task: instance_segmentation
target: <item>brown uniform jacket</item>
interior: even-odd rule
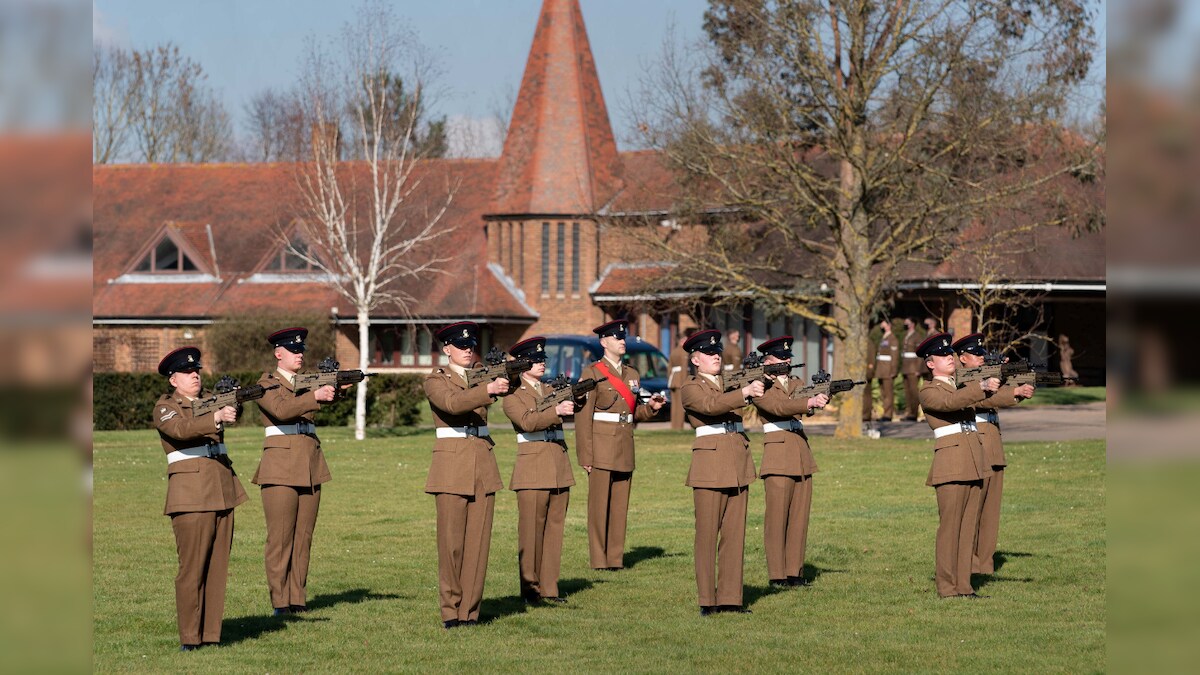
[[[331,480],[331,475],[318,438],[315,434],[289,434],[264,437],[263,455],[252,482],[258,485],[279,485],[299,487],[312,487]],[[276,371],[263,374],[258,383],[264,387],[279,384],[279,388],[267,391],[258,404],[262,414],[264,426],[295,424],[302,421],[313,423],[315,412],[321,407],[312,390],[297,396],[292,385]]]
[[[631,411],[626,402],[604,375],[593,364],[584,368],[580,376],[581,380],[591,378],[596,379],[597,387],[588,393],[586,402],[575,416],[577,461],[582,466],[591,466],[611,471],[632,472],[635,468],[633,433],[634,427],[631,422],[610,422],[593,420],[593,414],[599,412],[632,414],[633,421],[647,421],[653,417],[653,412],[647,404],[635,402],[636,410]],[[626,364],[618,377],[637,394],[635,388],[640,384],[640,374],[633,368]],[[612,372],[611,363],[604,361],[607,368]]]
[[[743,348],[740,342],[736,345],[730,344],[726,346],[722,356],[722,366],[723,370],[740,370],[744,359]]]
[[[575,484],[565,441],[531,441],[516,444],[517,455],[509,486],[510,490],[537,489],[556,489],[569,487]],[[540,393],[522,376],[520,387],[503,399],[503,408],[515,431],[527,433],[548,430],[562,430],[563,421],[553,408],[538,413],[536,404],[549,389]]]
[[[901,373],[905,375],[921,375],[924,367],[924,362],[919,358],[915,356],[915,351],[922,339],[916,330],[904,334],[902,354],[914,354],[914,356],[902,356],[901,367]]]
[[[692,460],[685,485],[695,488],[729,488],[749,485],[757,477],[746,433],[725,433],[695,437],[692,447]],[[742,422],[740,411],[747,405],[739,389],[724,394],[719,386],[699,374],[688,380],[680,390],[680,403],[684,406],[689,422],[695,427],[714,424]]]
[[[493,451],[494,442],[490,436],[458,438],[436,438],[425,493],[446,493],[466,496],[494,493],[504,488]],[[476,426],[487,426],[487,409],[496,399],[481,385],[468,389],[465,380],[448,368],[438,368],[426,375],[423,385],[433,416],[435,428]]]
[[[1003,449],[1001,429],[997,426],[990,423],[978,423],[977,425],[984,449],[987,465],[994,467],[1003,467],[1007,465]],[[1001,387],[985,401],[976,406],[977,412],[982,413],[991,412],[1001,408],[1016,406],[1019,402],[1015,395],[1015,386],[1007,385]]]
[[[668,389],[677,390],[686,381],[689,376],[689,361],[688,354],[682,348],[677,346],[671,351],[669,359]]]
[[[868,336],[866,355],[866,372],[865,376],[868,381],[875,378],[875,373],[877,361],[878,347],[878,343],[873,339]]]
[[[805,431],[772,431],[764,434],[764,450],[759,476],[764,477],[771,475],[794,476],[808,476],[818,471]],[[786,422],[793,419],[799,420],[808,412],[807,399],[791,399],[791,393],[798,388],[803,388],[804,384],[801,378],[789,377],[786,386],[780,384],[778,378],[773,379],[763,396],[754,401],[762,422]]]
[[[875,362],[875,378],[882,379],[893,378],[899,373],[900,359],[900,339],[893,333],[882,337],[878,345]],[[877,356],[887,356],[891,356],[891,361],[880,361]]]
[[[953,433],[935,440],[934,456],[926,485],[933,486],[950,482],[979,480],[992,474],[992,470],[985,460],[982,442],[978,433]],[[934,429],[966,421],[974,422],[976,405],[984,401],[988,396],[974,381],[959,389],[941,380],[935,379],[922,386],[919,396],[929,426]]]
[[[168,482],[164,516],[187,512],[221,511],[231,509],[247,500],[247,496],[226,454],[215,458],[199,457],[167,464]],[[223,429],[219,429],[212,415],[196,418],[192,414],[192,404],[185,397],[166,394],[156,402],[154,420],[165,454],[210,443],[223,443]]]

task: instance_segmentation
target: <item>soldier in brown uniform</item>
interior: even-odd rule
[[[527,358],[534,364],[530,370],[522,374],[520,386],[503,401],[503,409],[517,433],[517,454],[509,488],[517,493],[518,513],[518,555],[521,595],[528,605],[544,601],[565,603],[566,599],[560,596],[558,586],[565,520],[571,487],[575,483],[568,455],[563,428],[563,416],[574,415],[574,401],[567,400],[541,412],[537,410],[538,403],[552,388],[541,383],[540,379],[545,373],[545,338],[540,336],[527,339],[509,348],[512,358]]]
[[[721,375],[722,353],[719,330],[706,330],[695,333],[684,345],[697,372],[681,389],[680,397],[696,435],[692,447],[692,459],[686,484],[693,489],[696,529],[694,549],[696,578],[701,617],[718,612],[750,612],[742,606],[743,586],[743,557],[749,485],[756,478],[753,460],[739,411],[764,393],[764,384],[759,379],[737,391],[724,392]]]
[[[882,336],[878,345],[875,361],[875,377],[879,382],[881,403],[883,408],[882,421],[893,421],[895,415],[894,404],[894,380],[899,371],[901,351],[899,339],[892,332],[893,321],[884,317],[879,325],[883,332]]]
[[[267,533],[264,554],[267,582],[275,615],[307,611],[306,588],[312,541],[321,498],[321,487],[331,476],[315,430],[314,413],[324,404],[334,401],[335,393],[333,386],[324,386],[311,391],[296,391],[294,377],[303,366],[307,328],[294,327],[279,330],[268,336],[268,342],[273,345],[277,370],[263,374],[259,381],[264,387],[279,384],[279,388],[267,392],[258,402],[263,418],[265,436],[263,454],[252,482],[260,486]]]
[[[635,463],[633,431],[634,423],[651,419],[662,407],[664,399],[655,396],[643,404],[638,404],[639,372],[621,362],[626,350],[626,320],[618,319],[593,328],[605,353],[601,360],[583,369],[579,379],[593,379],[597,382],[575,419],[578,462],[588,474],[588,522],[590,566],[594,569],[618,570],[622,568],[630,490]]]
[[[509,392],[509,381],[503,377],[468,389],[465,370],[473,365],[479,330],[474,322],[458,322],[444,327],[435,333],[451,363],[445,368],[436,368],[425,377],[423,386],[433,414],[436,437],[425,492],[434,495],[436,510],[440,613],[446,629],[478,623],[490,547],[495,493],[503,488],[487,423],[487,407]]]
[[[744,359],[744,352],[740,340],[741,332],[735,329],[728,331],[727,335],[728,343],[722,355],[722,361],[723,369],[727,371],[733,371],[740,370]]]
[[[799,399],[792,398],[792,392],[805,386],[803,380],[782,375],[772,379],[771,385],[755,403],[763,422],[764,450],[759,476],[763,479],[765,488],[764,546],[770,584],[777,587],[809,585],[803,574],[812,492],[812,475],[818,470],[801,419],[813,410],[823,408],[830,400],[825,394]],[[765,365],[792,363],[792,336],[781,336],[762,343],[758,349],[763,355]]]
[[[863,401],[862,422],[869,422],[873,420],[873,380],[875,376],[878,349],[878,345],[873,334],[868,336],[867,341],[866,362],[865,385],[863,389]]]
[[[228,570],[234,527],[234,508],[248,498],[234,471],[223,440],[224,424],[236,421],[237,411],[231,406],[222,407],[211,416],[193,417],[192,403],[201,393],[200,350],[194,347],[183,347],[166,355],[158,366],[158,372],[167,378],[174,392],[162,396],[156,404],[154,418],[167,462],[168,485],[164,515],[170,516],[177,546],[179,566],[175,582],[177,622],[182,652],[194,650],[204,643],[218,643],[220,639]]]
[[[985,402],[1000,386],[1000,381],[992,377],[957,388],[954,379],[956,359],[949,334],[941,333],[927,337],[916,350],[935,378],[922,387],[919,396],[928,422],[935,435],[934,457],[926,484],[935,488],[939,513],[939,525],[936,537],[936,561],[935,576],[937,591],[940,597],[978,597],[971,584],[972,556],[982,502],[982,481],[993,473],[985,460],[983,445],[975,426],[975,406]]]
[[[901,369],[904,384],[906,415],[905,420],[910,421],[917,421],[919,404],[919,382],[923,369],[921,361],[917,356],[915,350],[921,340],[914,318],[904,318],[904,324],[906,331],[903,339]]]
[[[997,546],[1004,473],[1006,464],[997,409],[1015,406],[1020,402],[1033,396],[1035,389],[1033,385],[1027,384],[1022,386],[1003,385],[991,397],[976,407],[975,421],[979,436],[983,444],[986,462],[993,471],[992,475],[983,479],[982,496],[983,504],[978,526],[973,558],[972,574],[994,574],[994,554]],[[976,368],[984,365],[985,350],[982,333],[973,333],[954,342],[952,346],[964,368]]]
[[[683,349],[682,345],[694,331],[690,329],[688,331],[679,335],[677,339],[675,348],[670,352],[669,363],[668,388],[670,392],[672,406],[670,412],[670,428],[674,430],[683,429],[685,418],[683,407],[678,404],[678,392],[683,383],[689,376],[689,367],[687,354]]]

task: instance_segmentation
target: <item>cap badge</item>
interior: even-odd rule
[[[468,330],[464,328],[461,337],[465,338],[469,338],[469,334]]]
[[[189,363],[194,362],[194,359],[192,355],[188,353],[187,358],[187,359]]]

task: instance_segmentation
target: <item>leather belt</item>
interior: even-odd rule
[[[975,424],[988,423],[999,426],[999,417],[997,412],[991,410],[991,412],[979,414],[977,413],[975,417]]]
[[[265,427],[265,436],[268,437],[280,435],[298,435],[302,434],[315,435],[316,427],[312,422],[303,421],[295,424],[279,425],[270,425]]]
[[[211,443],[173,451],[166,455],[168,464],[201,457],[214,458],[219,455],[228,455],[227,449],[224,443]]]
[[[763,432],[766,433],[781,431],[799,432],[803,430],[803,426],[801,421],[792,419],[792,420],[780,422],[765,422],[763,425]]]
[[[695,430],[696,437],[700,437],[712,435],[735,433],[741,433],[745,431],[742,422],[726,422],[719,424],[713,424],[696,427]]]
[[[565,436],[563,430],[556,429],[554,430],[547,429],[547,430],[525,433],[517,433],[517,443],[538,442],[551,442],[565,440]]]
[[[606,422],[629,423],[633,421],[633,413],[618,413],[596,412],[593,415],[593,420]]]
[[[970,420],[952,424],[937,428],[933,430],[935,438],[939,438],[958,433],[973,433],[978,431],[974,420]]]
[[[436,429],[436,438],[447,438],[490,437],[488,426],[465,426],[463,427],[440,427]]]

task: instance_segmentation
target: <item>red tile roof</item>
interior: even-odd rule
[[[498,181],[489,214],[584,214],[597,212],[621,186],[621,167],[578,0],[544,0],[500,162]]]
[[[95,242],[93,274],[93,312],[96,318],[194,319],[291,307],[324,312],[336,306],[342,317],[353,316],[352,305],[321,283],[259,283],[249,280],[270,252],[282,248],[281,234],[292,223],[296,208],[295,164],[267,164],[157,165],[99,166],[93,172]],[[432,319],[467,316],[482,319],[532,321],[537,314],[486,268],[486,241],[481,217],[495,181],[496,160],[433,160],[421,164],[416,175],[427,185],[442,185],[448,180],[462,181],[444,225],[454,228],[444,241],[442,250],[453,252],[455,259],[443,267],[447,271],[406,289],[416,300],[412,309],[416,316]],[[186,240],[211,262],[205,225],[211,224],[220,281],[204,283],[130,283],[114,282],[135,263],[134,257],[168,223],[174,223]],[[374,317],[404,316],[396,307],[372,311]]]

